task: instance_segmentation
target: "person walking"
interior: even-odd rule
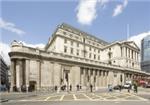
[[[138,87],[136,83],[135,85],[135,91],[137,94],[138,91]]]
[[[91,93],[93,91],[93,87],[91,83],[90,85],[90,87]]]
[[[79,85],[77,83],[77,91],[79,91]]]
[[[137,93],[138,91],[138,87],[136,83],[134,83],[133,87],[134,85],[134,92]]]
[[[70,91],[72,91],[72,85],[70,85]]]

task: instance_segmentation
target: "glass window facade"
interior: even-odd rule
[[[141,48],[141,55],[142,53],[141,58],[142,56],[141,61],[141,66],[142,70],[149,72],[150,72],[150,35],[146,36],[142,41]]]

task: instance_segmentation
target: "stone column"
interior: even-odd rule
[[[41,86],[41,61],[39,60],[37,60],[37,76],[38,74],[37,79],[37,90],[40,90]],[[29,62],[30,62],[30,61],[29,60]],[[30,68],[29,67],[29,69],[30,69]]]
[[[128,59],[128,48],[126,46],[126,51],[127,55],[126,53],[127,56],[126,56]]]
[[[93,70],[93,87],[96,87],[96,73],[95,72],[97,71]]]
[[[101,86],[104,87],[104,71],[102,71],[101,74],[102,81]]]
[[[126,49],[127,48],[123,47],[123,57],[126,57]]]
[[[77,90],[76,86],[79,85],[80,85],[80,67],[76,66],[74,66],[71,68],[71,72],[72,78],[71,76],[72,80],[72,88],[74,91]]]
[[[109,71],[108,76],[108,84],[109,84],[113,85],[114,75],[112,71]]]
[[[30,60],[25,60],[25,83],[27,92],[28,92],[29,82],[29,77],[30,65]]]
[[[104,82],[104,87],[108,86],[107,85],[107,71],[105,71]]]
[[[99,70],[99,78],[98,76],[99,80],[98,83],[99,81],[99,87],[102,87],[102,72],[103,71]]]
[[[61,76],[60,78],[61,74],[61,65],[57,63],[54,63],[54,86],[58,86],[59,88],[60,84],[60,82]]]
[[[91,81],[91,71],[92,70],[88,69],[88,78],[89,76],[88,87],[90,85]]]
[[[15,74],[15,64],[14,60],[11,60],[11,68],[10,66],[11,74],[11,84],[10,91],[13,91],[13,88],[15,84],[15,77],[16,79]]]
[[[91,72],[91,78],[90,76],[91,81],[90,84],[92,84],[94,88],[94,70],[92,68],[91,70],[92,74]]]
[[[16,86],[19,92],[20,90],[21,92],[21,74],[20,76],[21,72],[21,64],[19,60],[17,60],[16,67]]]
[[[107,71],[106,75],[107,81],[106,86],[108,86],[109,82],[109,76],[108,75],[110,71]]]
[[[95,87],[96,87],[96,91],[99,87],[99,70],[95,71],[97,72],[95,76],[96,80]]]
[[[81,73],[83,73],[79,75],[81,75],[81,85],[83,88],[84,84],[84,68],[81,68]]]

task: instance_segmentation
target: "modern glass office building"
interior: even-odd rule
[[[150,72],[150,35],[146,36],[142,41],[141,46],[141,67],[143,71]]]

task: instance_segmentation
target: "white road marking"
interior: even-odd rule
[[[77,100],[77,98],[74,93],[73,96],[74,100]]]
[[[52,97],[50,96],[45,99],[43,100],[46,101]]]
[[[60,101],[62,101],[65,95],[62,95],[60,99]]]
[[[107,100],[101,96],[94,94],[96,96],[100,98],[100,99]]]
[[[85,94],[81,94],[83,95],[88,98],[88,99],[92,101],[92,100],[94,100]]]

